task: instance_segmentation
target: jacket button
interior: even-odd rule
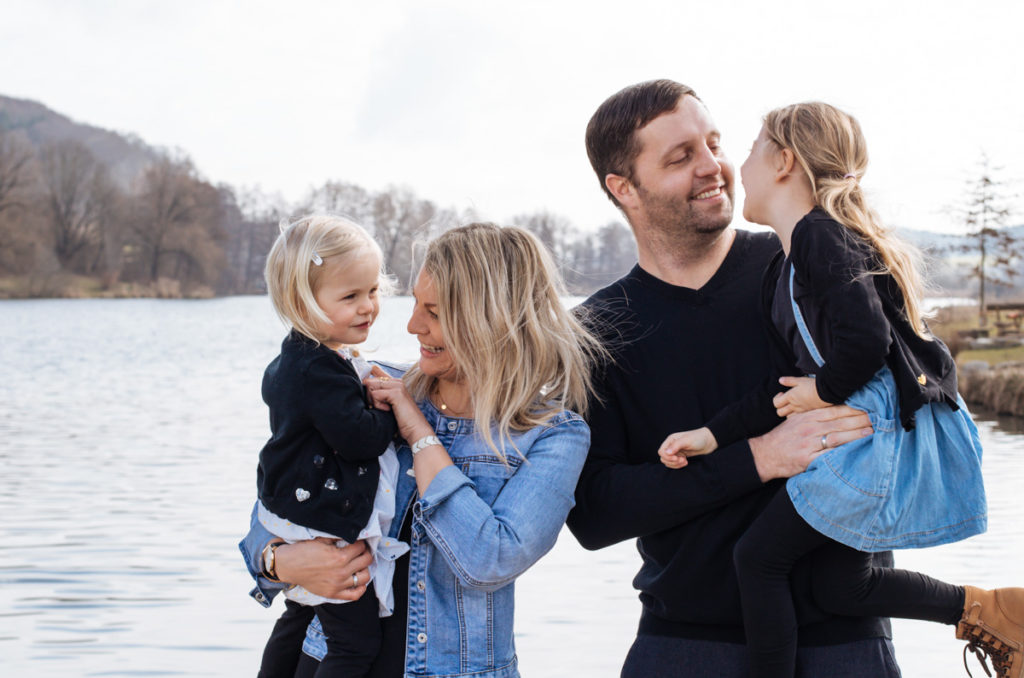
[[[423,591],[425,590],[425,582],[421,581],[418,581],[416,585],[418,590]]]
[[[420,643],[425,643],[427,640],[427,635],[424,633],[419,633],[417,636],[417,641]]]

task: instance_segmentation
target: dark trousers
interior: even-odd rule
[[[277,622],[265,647],[258,678],[294,678],[300,676],[307,678],[333,678],[366,677],[380,675],[372,668],[378,664],[378,657],[381,653],[382,631],[376,595],[371,584],[359,600],[342,604],[324,604],[313,607],[300,605],[290,600],[285,600],[286,609]],[[317,662],[301,652],[307,629],[315,614],[319,618],[327,643],[328,653],[322,662]],[[397,654],[399,663],[404,656],[404,643]]]
[[[628,654],[621,672],[621,678],[748,678],[748,664],[746,648],[741,644],[664,636],[638,635]],[[834,645],[800,647],[795,678],[900,678],[901,674],[895,659],[891,642],[885,638],[873,638]]]
[[[313,607],[301,605],[286,598],[284,612],[277,621],[265,646],[261,662],[258,678],[293,678],[301,656],[304,656],[301,651],[307,628],[316,613]]]
[[[945,583],[916,572],[872,566],[870,555],[842,545],[817,532],[800,517],[784,489],[780,490],[736,545],[734,556],[740,592],[752,678],[791,678],[795,675],[797,656],[797,621],[788,577],[796,561],[813,551],[812,579],[815,602],[832,615],[895,617],[956,624],[963,612],[964,588]]]
[[[316,673],[317,678],[362,678],[368,675],[369,671],[381,648],[382,631],[377,598],[372,583],[367,588],[365,594],[355,601],[342,604],[322,604],[314,607],[326,638],[327,652]]]

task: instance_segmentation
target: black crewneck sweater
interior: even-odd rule
[[[628,275],[591,296],[583,305],[615,359],[594,376],[601,402],[593,402],[588,418],[592,431],[591,449],[576,492],[577,503],[567,523],[584,548],[595,549],[635,537],[644,563],[633,582],[643,604],[640,633],[743,643],[742,616],[732,557],[735,542],[783,482],[761,484],[746,440],[724,447],[677,470],[665,468],[657,457],[657,449],[669,433],[702,427],[717,412],[758,386],[772,368],[760,291],[764,269],[781,248],[774,234],[738,230],[729,254],[713,277],[699,290],[670,285],[636,267]],[[830,618],[813,604],[805,559],[793,573],[794,595],[801,622],[801,645],[825,645],[890,635],[888,622],[877,618]],[[879,554],[878,565],[892,565],[890,554]]]

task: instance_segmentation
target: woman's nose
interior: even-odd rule
[[[407,324],[407,332],[410,334],[417,335],[425,333],[420,315],[416,309],[414,309]]]

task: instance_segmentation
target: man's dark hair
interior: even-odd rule
[[[636,84],[625,88],[605,100],[594,113],[588,124],[586,132],[586,145],[588,156],[602,188],[616,206],[621,206],[605,184],[605,176],[611,173],[633,180],[633,163],[640,150],[635,132],[659,116],[674,110],[685,95],[699,99],[691,87],[666,79],[659,79]]]

